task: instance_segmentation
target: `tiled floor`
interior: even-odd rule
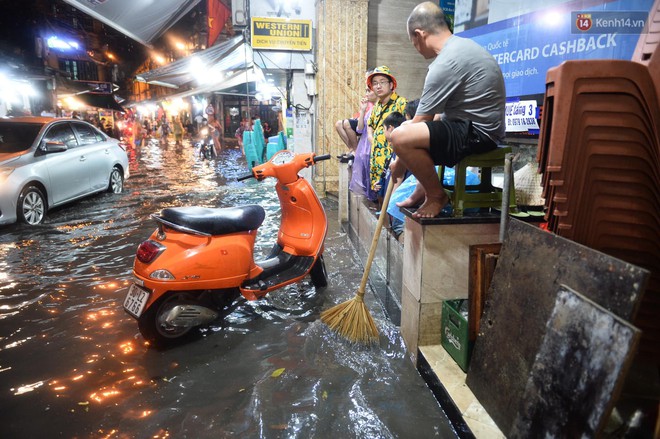
[[[472,432],[477,438],[490,439],[504,439],[505,437],[473,394],[466,384],[466,375],[441,345],[429,345],[418,347],[421,352],[455,404]]]

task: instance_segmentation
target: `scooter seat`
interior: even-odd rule
[[[242,232],[257,229],[263,223],[265,216],[265,211],[260,205],[247,205],[238,207],[226,208],[184,207],[162,209],[160,217],[165,221],[197,231],[212,235],[218,235]]]

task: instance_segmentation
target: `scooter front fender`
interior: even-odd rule
[[[301,178],[287,186],[278,184],[276,188],[281,205],[282,217],[278,238],[278,243],[287,251],[297,256],[316,256],[321,252],[327,232],[327,218],[322,205],[311,185],[305,179]]]

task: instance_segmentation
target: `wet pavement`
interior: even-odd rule
[[[420,438],[456,436],[436,401],[408,358],[399,331],[387,319],[373,295],[367,293],[367,303],[382,333],[378,347],[358,348],[333,335],[319,319],[320,311],[355,296],[362,270],[352,246],[336,220],[336,205],[327,200],[329,227],[325,257],[330,286],[317,290],[307,281],[273,292],[255,303],[237,299],[229,315],[206,328],[191,342],[164,351],[148,347],[138,333],[137,324],[121,307],[130,282],[135,248],[156,228],[149,215],[165,207],[191,205],[226,207],[259,202],[268,214],[257,238],[256,254],[264,257],[271,247],[279,224],[279,209],[273,181],[236,183],[234,179],[248,170],[239,150],[224,150],[215,161],[201,160],[190,143],[180,147],[151,143],[131,152],[131,176],[122,195],[100,194],[50,212],[43,226],[9,225],[0,229],[0,437],[15,438],[54,437],[75,438],[329,438]]]

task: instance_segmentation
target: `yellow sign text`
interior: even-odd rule
[[[288,50],[309,51],[311,48],[312,20],[294,20],[275,18],[252,17],[252,48],[257,49]]]

